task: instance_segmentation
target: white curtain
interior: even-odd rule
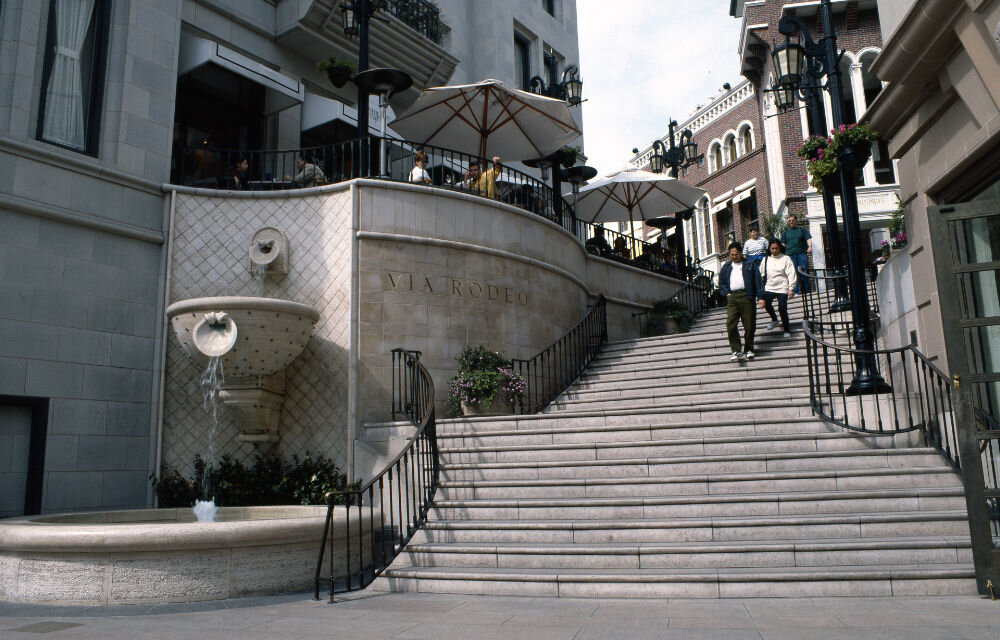
[[[94,14],[95,0],[55,0],[55,41],[53,61],[46,92],[46,101],[42,139],[84,150],[86,142],[86,133],[84,121],[85,109],[80,58],[88,30]]]

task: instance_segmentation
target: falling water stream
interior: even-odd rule
[[[203,496],[206,500],[197,500],[194,507],[194,512],[198,520],[202,522],[213,522],[216,517],[216,508],[213,497],[209,500],[209,492],[211,488],[208,485],[209,471],[214,465],[216,460],[215,441],[221,409],[219,393],[224,384],[224,373],[221,356],[211,357],[201,379],[201,385],[205,409],[211,409],[212,419],[212,426],[209,436],[208,456],[206,461],[202,479]]]
[[[269,266],[269,263],[257,263],[253,265],[253,280],[256,292],[259,297],[263,297],[264,291],[264,278]]]

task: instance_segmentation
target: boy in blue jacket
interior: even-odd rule
[[[750,360],[754,358],[754,339],[756,327],[756,301],[763,293],[763,284],[759,271],[753,262],[744,259],[740,242],[733,242],[729,246],[730,261],[723,266],[719,274],[719,291],[727,300],[727,331],[732,355],[729,361]],[[742,346],[738,327],[738,322],[742,322],[744,333]]]

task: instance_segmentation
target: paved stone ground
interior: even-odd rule
[[[0,640],[52,639],[289,640],[337,639],[366,640],[396,639],[413,640],[645,640],[649,639],[708,640],[935,640],[939,639],[1000,640],[1000,602],[968,596],[877,598],[834,598],[707,600],[608,600],[500,597],[409,593],[394,594],[368,591],[345,595],[337,604],[313,601],[308,593],[208,603],[103,607],[49,607],[0,603]]]

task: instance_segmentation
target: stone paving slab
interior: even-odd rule
[[[308,593],[186,604],[91,607],[70,607],[0,603],[0,640],[25,640],[42,637],[53,640],[160,640],[311,640],[315,639],[388,640],[592,640],[907,640],[997,640],[1000,636],[1000,603],[973,596],[851,598],[805,598],[600,600],[373,592],[369,590],[340,596],[336,604],[314,601]]]

